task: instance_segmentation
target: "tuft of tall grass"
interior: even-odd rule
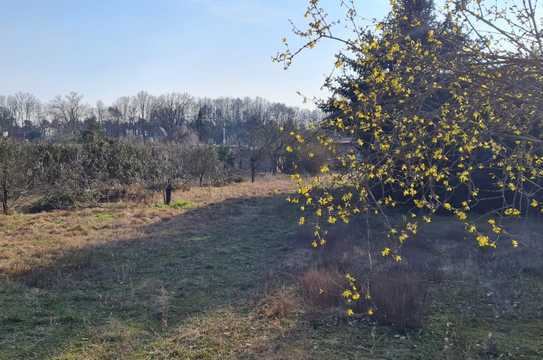
[[[315,269],[304,272],[301,276],[299,280],[303,295],[304,300],[311,305],[324,309],[334,307],[339,305],[341,301],[341,294],[345,282],[344,277],[337,269]]]

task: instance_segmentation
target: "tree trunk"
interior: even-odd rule
[[[274,155],[272,162],[272,167],[271,171],[273,176],[276,176],[277,174],[278,162],[278,158],[275,156]]]
[[[242,143],[238,142],[238,148],[239,161],[238,163],[240,171],[242,168],[242,157],[241,144]]]
[[[173,190],[171,183],[168,183],[164,190],[164,204],[169,206],[171,204],[172,194],[172,188]]]
[[[203,186],[203,182],[204,174],[205,173],[200,174],[199,181],[199,186],[201,187]]]
[[[8,203],[8,190],[6,184],[3,184],[2,195],[2,206],[3,214],[6,215],[7,215],[9,210]]]
[[[251,182],[253,183],[255,182],[256,166],[256,160],[253,158],[250,159],[251,177]]]

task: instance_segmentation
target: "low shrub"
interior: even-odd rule
[[[305,301],[314,306],[321,308],[331,308],[339,305],[341,301],[341,295],[345,282],[344,277],[337,269],[316,269],[314,270],[309,270],[302,274],[299,280],[303,295]]]
[[[242,183],[244,180],[245,179],[241,176],[233,176],[229,178],[230,182],[235,183]]]
[[[51,211],[56,210],[63,210],[72,208],[76,205],[77,199],[75,195],[71,193],[67,192],[58,191],[54,191],[45,195],[37,200],[33,203],[28,206],[27,212],[31,213],[35,213]]]
[[[209,184],[215,187],[220,187],[229,185],[235,183],[242,183],[245,179],[241,175],[230,170],[225,170],[218,168],[209,174]]]

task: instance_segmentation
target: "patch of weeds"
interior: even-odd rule
[[[100,222],[104,222],[113,220],[114,219],[114,215],[113,214],[108,212],[103,212],[105,213],[99,213],[95,215],[95,219]]]
[[[266,295],[257,306],[257,314],[262,318],[273,320],[291,318],[295,317],[298,314],[302,313],[302,307],[301,300],[296,291],[296,289],[283,286],[279,289]]]
[[[156,204],[155,207],[161,209],[185,209],[194,207],[194,205],[189,201],[180,199],[175,201],[174,201],[168,205],[166,204],[160,203],[162,204]]]

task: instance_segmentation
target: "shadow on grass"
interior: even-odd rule
[[[193,209],[171,219],[142,228],[141,234],[133,239],[117,241],[67,252],[50,267],[36,268],[21,274],[9,274],[1,281],[0,304],[2,311],[0,327],[0,358],[23,359],[63,356],[102,343],[106,344],[119,343],[117,351],[134,352],[158,335],[180,325],[187,317],[225,306],[242,306],[251,295],[258,292],[270,271],[275,271],[294,245],[291,240],[296,232],[294,215],[284,200],[284,194],[271,197],[261,197],[232,199],[205,207]]]

